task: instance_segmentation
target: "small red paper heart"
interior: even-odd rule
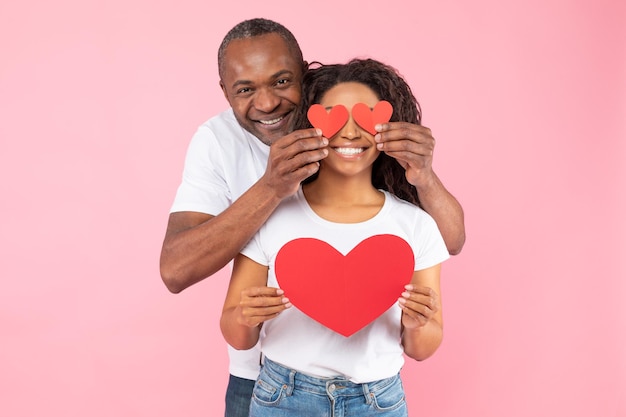
[[[278,283],[294,306],[313,319],[334,331],[347,337],[355,333],[384,313],[397,301],[404,288],[411,280],[414,267],[414,257],[412,249],[406,241],[396,235],[374,235],[362,241],[345,256],[327,243],[313,238],[301,238],[289,242],[280,249],[275,262],[275,270]]]
[[[358,125],[373,135],[377,133],[374,127],[376,124],[388,122],[391,118],[393,111],[392,105],[388,102],[383,100],[376,104],[372,111],[365,103],[358,103],[353,106],[352,111],[352,116]]]
[[[309,109],[307,113],[307,117],[313,127],[321,129],[324,137],[331,138],[347,123],[349,116],[348,111],[344,105],[336,105],[331,108],[329,113],[321,104],[314,104]]]

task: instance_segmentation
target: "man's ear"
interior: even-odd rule
[[[229,103],[229,99],[227,94],[225,85],[224,84],[220,78],[219,84],[222,91],[224,95],[224,96]]]

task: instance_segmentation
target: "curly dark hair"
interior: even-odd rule
[[[245,39],[275,33],[282,37],[285,41],[296,62],[304,62],[301,49],[295,37],[290,30],[281,24],[271,20],[262,18],[255,18],[243,21],[234,26],[224,37],[218,50],[218,69],[220,77],[222,77],[224,68],[224,60],[225,52],[229,44],[234,40]]]
[[[303,88],[302,103],[296,121],[296,127],[300,129],[312,127],[305,114],[311,105],[319,103],[326,92],[338,84],[348,82],[357,82],[363,84],[372,89],[380,100],[385,100],[391,103],[393,107],[393,113],[390,121],[402,121],[417,124],[421,124],[421,109],[408,84],[395,68],[373,59],[354,59],[345,64],[324,65],[318,62],[311,62],[303,78]],[[419,200],[416,188],[407,181],[405,171],[395,159],[382,152],[373,164],[372,181],[374,187],[388,191],[400,198],[419,206]],[[317,176],[313,176],[306,181],[313,181]]]

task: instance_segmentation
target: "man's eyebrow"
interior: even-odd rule
[[[274,80],[281,77],[282,76],[288,75],[289,76],[293,76],[293,72],[285,69],[286,70],[281,70],[273,74],[269,77],[269,79]],[[243,79],[245,80],[237,80],[232,84],[231,88],[235,88],[245,86],[249,86],[254,84],[251,80],[247,80]]]
[[[231,88],[235,88],[243,86],[248,86],[253,84],[252,81],[248,80],[237,80],[232,84]]]
[[[273,74],[271,78],[275,79],[285,75],[289,75],[292,76],[293,74],[293,72],[289,70],[283,69],[285,70],[278,71],[277,73]]]

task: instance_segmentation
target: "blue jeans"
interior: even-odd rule
[[[225,400],[225,417],[248,417],[251,398],[255,381],[230,375]]]
[[[366,417],[370,416],[407,417],[407,409],[403,387],[399,375],[368,383],[358,384],[342,378],[316,378],[296,371],[266,359],[254,387],[250,410],[250,417],[286,417],[301,416],[334,417],[355,416]]]

